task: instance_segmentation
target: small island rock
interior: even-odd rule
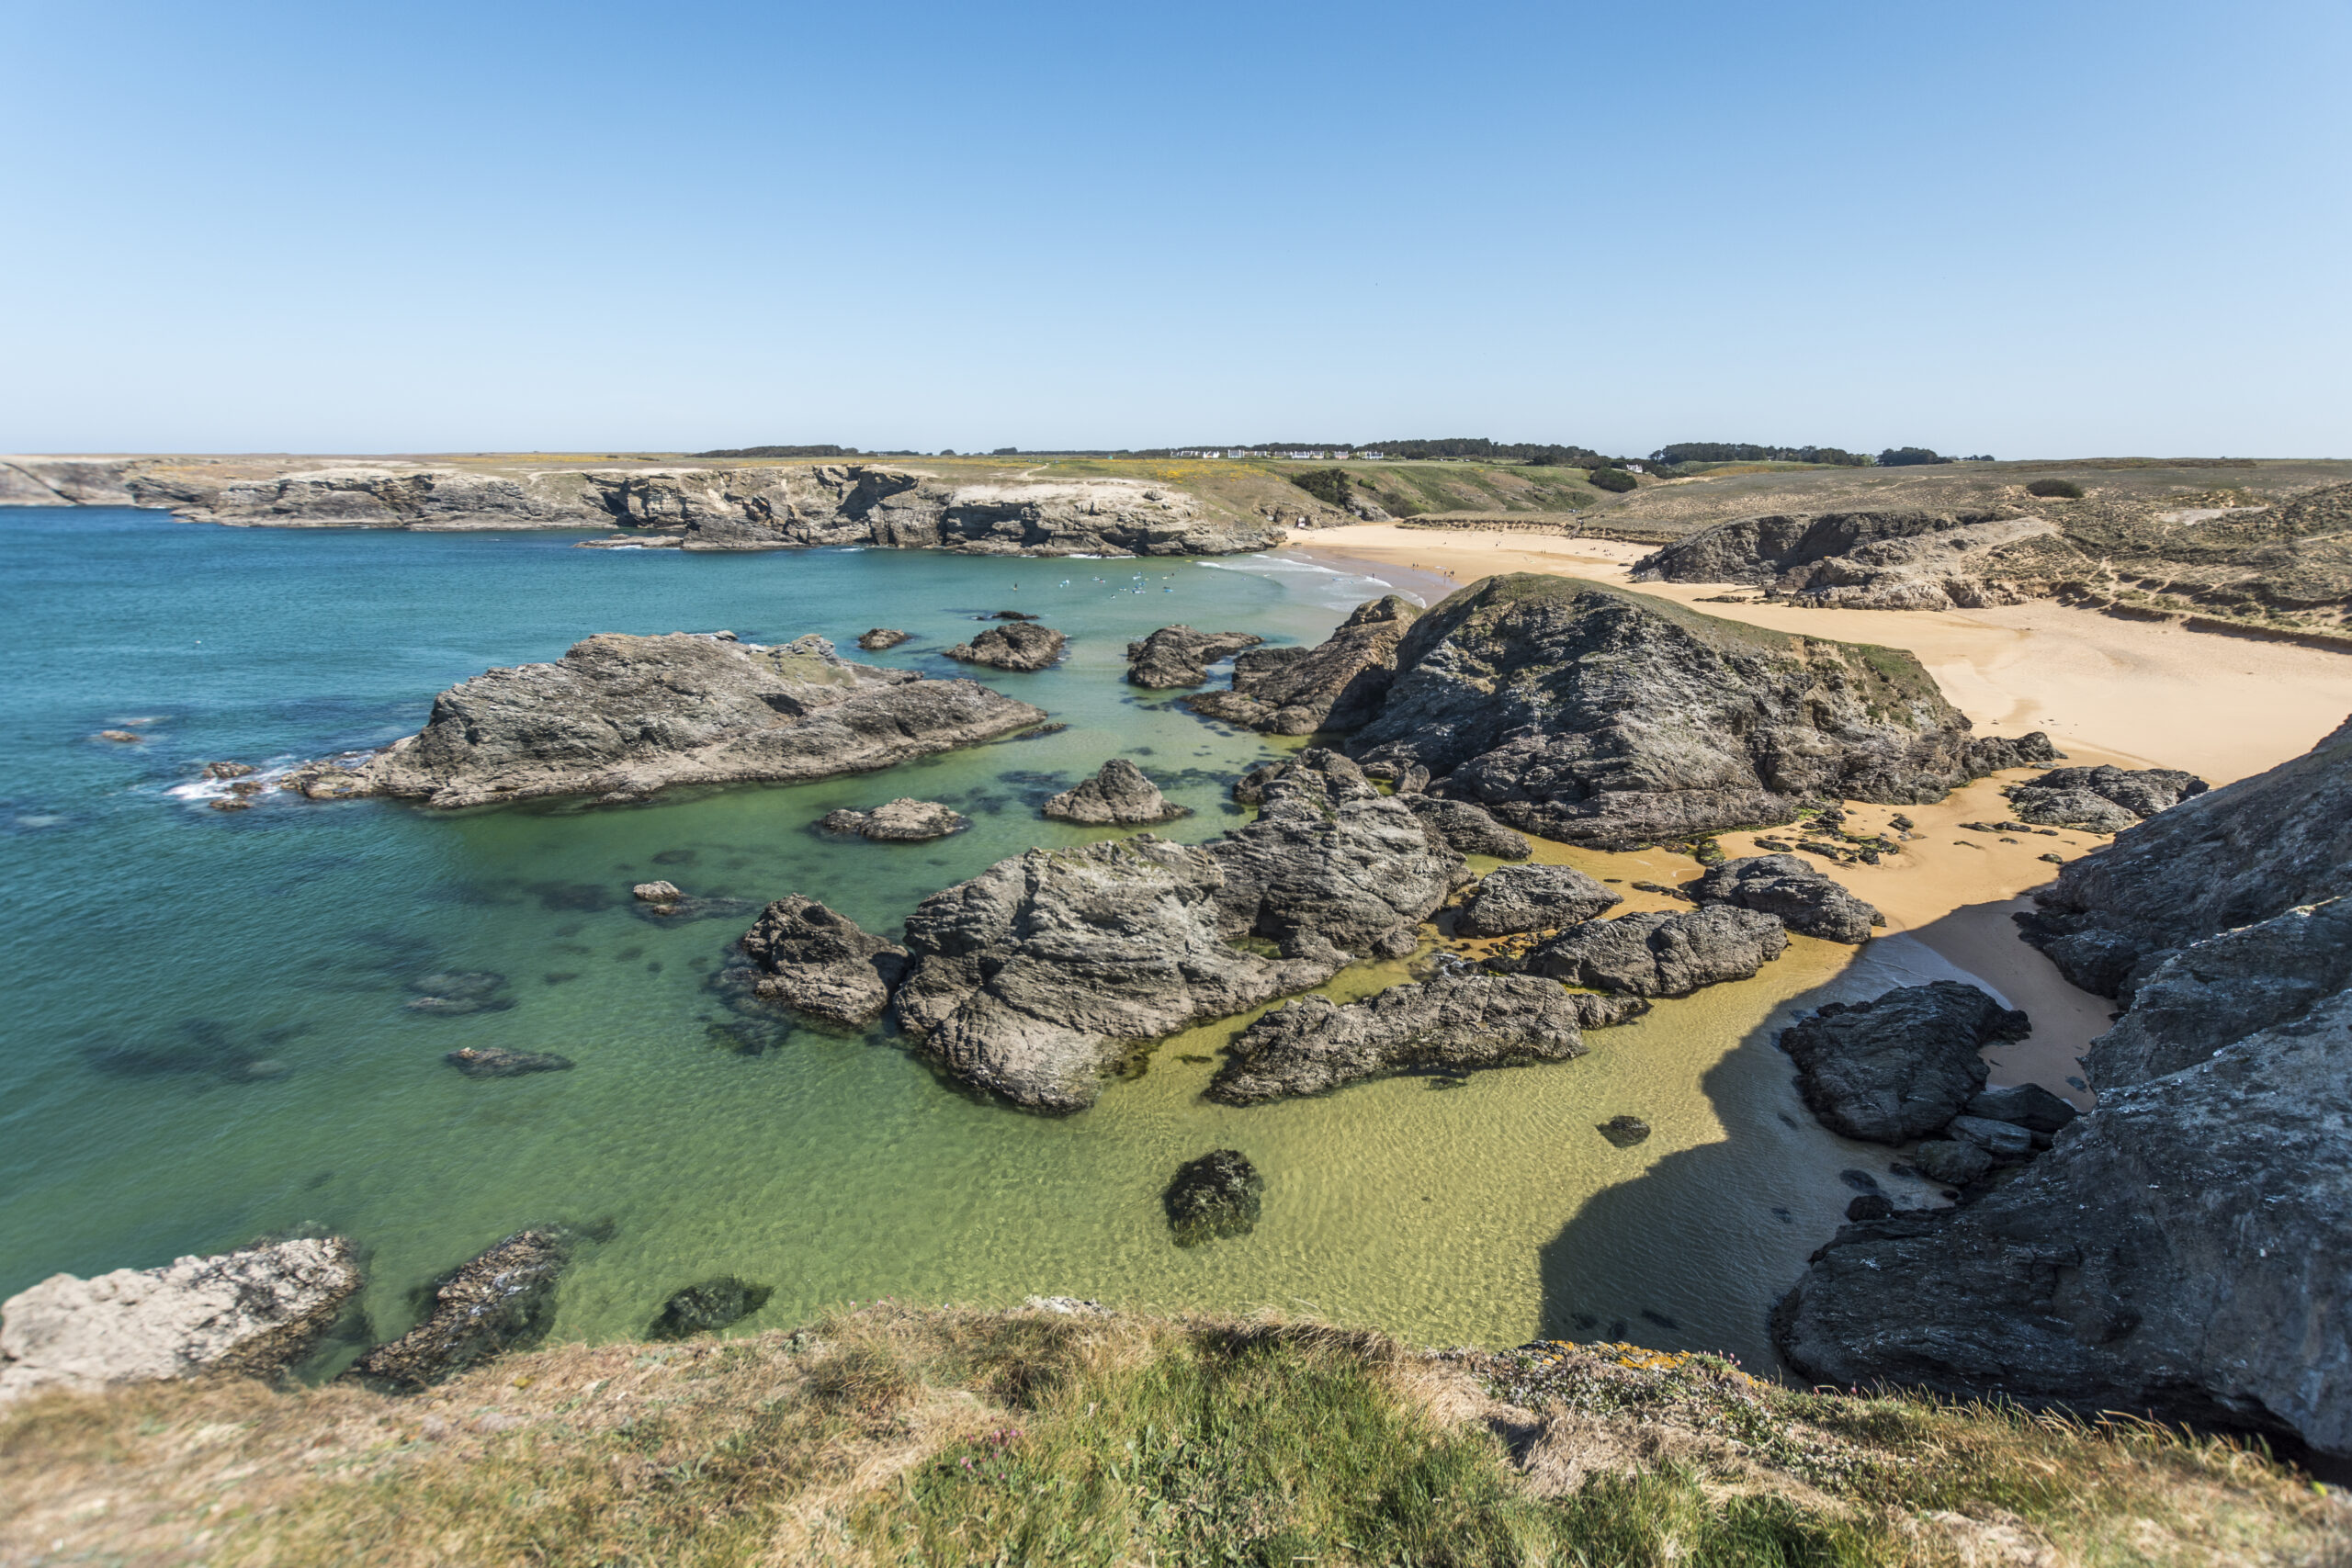
[[[1212,1240],[1247,1235],[1253,1229],[1261,1213],[1263,1179],[1238,1150],[1219,1149],[1180,1167],[1163,1196],[1163,1204],[1178,1247],[1193,1247]]]
[[[863,1026],[889,1004],[891,991],[907,971],[908,950],[865,932],[854,922],[814,900],[794,893],[771,903],[741,942],[741,948],[765,974],[754,986],[756,995],[844,1024]]]
[[[828,813],[819,823],[826,831],[858,834],[871,840],[889,842],[915,842],[933,840],[969,829],[971,820],[941,803],[901,797],[865,812],[843,808]]]
[[[1189,808],[1170,803],[1141,771],[1122,757],[1107,761],[1094,776],[1046,801],[1041,810],[1046,818],[1084,825],[1155,825],[1190,815]]]
[[[1596,1130],[1608,1141],[1620,1149],[1632,1147],[1646,1140],[1652,1134],[1652,1127],[1640,1118],[1628,1114],[1619,1114],[1598,1125]]]
[[[910,640],[911,634],[899,629],[875,627],[860,635],[856,639],[858,647],[867,651],[884,651]]]
[[[968,642],[946,649],[946,657],[964,662],[978,663],[1013,671],[1034,671],[1045,669],[1060,659],[1068,640],[1064,633],[1026,622],[1013,622],[988,629]]]

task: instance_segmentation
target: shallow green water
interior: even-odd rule
[[[1414,1078],[1242,1111],[1198,1099],[1226,1025],[1182,1037],[1080,1118],[1036,1119],[957,1093],[888,1039],[798,1029],[748,1055],[711,1034],[732,1016],[704,986],[746,920],[656,923],[630,905],[629,884],[663,875],[694,894],[758,900],[800,890],[887,931],[923,896],[1023,848],[1106,836],[1038,819],[1035,801],[1126,753],[1198,815],[1168,832],[1207,838],[1238,822],[1225,785],[1272,751],[1122,682],[1124,642],[1172,621],[1312,641],[1379,585],[1277,563],[995,560],[874,550],[723,556],[572,550],[570,536],[237,530],[175,525],[153,513],[0,510],[1,590],[18,660],[0,695],[0,948],[10,985],[0,1055],[0,1296],[50,1274],[149,1265],[301,1226],[339,1230],[371,1254],[367,1309],[379,1334],[405,1326],[413,1286],[526,1223],[612,1219],[612,1239],[586,1249],[560,1289],[559,1333],[589,1339],[638,1333],[677,1285],[730,1271],[776,1287],[753,1328],[874,1296],[990,1304],[1065,1292],[1137,1305],[1309,1310],[1440,1343],[1602,1332],[1769,1359],[1761,1317],[1851,1198],[1840,1169],[1885,1170],[1885,1152],[1837,1141],[1802,1112],[1768,1030],[1794,1006],[1951,970],[1900,938],[1852,953],[1804,939],[1759,979],[1665,1006],[1572,1064],[1478,1076],[1453,1089]],[[874,660],[959,674],[937,651],[1001,606],[1036,611],[1075,640],[1061,668],[989,679],[1072,728],[817,786],[731,788],[624,809],[514,807],[439,816],[391,802],[270,803],[233,816],[183,796],[206,760],[282,761],[387,740],[421,724],[433,693],[487,666],[552,658],[587,632],[729,628],[758,641],[900,626],[920,639]],[[1186,1252],[1168,1240],[1158,1195],[1176,1164],[1216,1146],[1241,1147],[1268,1176],[1266,1220],[1251,1237]],[[976,818],[974,830],[928,846],[840,843],[807,830],[824,811],[905,795],[946,800]],[[420,976],[450,968],[506,976],[503,1010],[438,1019],[406,1010]],[[469,1081],[440,1058],[467,1043],[561,1052],[577,1069],[514,1080]],[[1647,1144],[1616,1150],[1593,1127],[1621,1111],[1654,1123]],[[1341,976],[1336,993],[1402,977],[1395,965]],[[141,718],[142,746],[90,738]]]

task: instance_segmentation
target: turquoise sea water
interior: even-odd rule
[[[1853,953],[1804,939],[1759,979],[1667,1005],[1568,1065],[1477,1076],[1458,1088],[1409,1078],[1247,1111],[1198,1100],[1226,1025],[1179,1037],[1085,1115],[1056,1122],[973,1099],[937,1079],[889,1034],[744,1029],[705,986],[747,920],[653,921],[630,902],[629,885],[662,875],[696,895],[762,900],[799,890],[889,933],[921,897],[1022,848],[1108,836],[1042,821],[1035,804],[1118,754],[1130,756],[1197,815],[1166,832],[1197,840],[1238,823],[1227,783],[1275,751],[1122,682],[1124,642],[1173,621],[1311,642],[1383,584],[1274,561],[1001,560],[880,550],[714,555],[571,549],[574,536],[218,529],[132,511],[0,510],[0,581],[17,664],[0,692],[0,1297],[60,1269],[85,1275],[308,1227],[348,1234],[368,1253],[373,1331],[405,1327],[413,1287],[524,1224],[613,1221],[561,1286],[558,1334],[594,1339],[638,1333],[679,1284],[729,1271],[776,1287],[752,1329],[874,1296],[1000,1305],[1039,1292],[1174,1307],[1312,1311],[1441,1343],[1609,1332],[1768,1360],[1761,1315],[1851,1198],[1841,1169],[1884,1170],[1885,1151],[1839,1143],[1802,1112],[1768,1030],[1794,1007],[1948,969],[1901,938]],[[282,761],[382,742],[418,728],[435,692],[488,666],[553,658],[587,633],[721,629],[767,642],[814,631],[872,661],[963,674],[938,652],[997,607],[1029,609],[1074,637],[1064,666],[988,679],[1071,728],[816,785],[713,790],[614,810],[547,804],[443,815],[382,800],[211,811],[190,784],[206,761]],[[1168,1240],[1158,1195],[1177,1163],[1218,1145],[1247,1151],[1269,1179],[1266,1220],[1250,1238],[1184,1252]],[[808,831],[825,811],[901,795],[944,799],[975,818],[974,830],[927,846],[838,842]],[[499,1008],[458,1018],[410,1011],[421,976],[450,969],[503,976]],[[466,1044],[560,1052],[577,1069],[513,1080],[470,1081],[441,1060]],[[1645,1115],[1654,1138],[1619,1151],[1592,1130],[1619,1111]],[[854,636],[878,624],[918,635],[888,654],[858,654]],[[1665,858],[1582,857],[1615,875],[1671,873]],[[1403,978],[1391,964],[1340,976],[1337,994]],[[94,738],[127,725],[148,738],[135,746]]]

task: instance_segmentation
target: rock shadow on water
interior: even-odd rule
[[[1783,1002],[1702,1077],[1700,1087],[1724,1132],[1723,1139],[1663,1155],[1640,1175],[1596,1192],[1538,1253],[1542,1337],[1588,1338],[1604,1323],[1610,1340],[1624,1339],[1630,1325],[1643,1344],[1661,1350],[1731,1351],[1757,1374],[1783,1371],[1766,1323],[1771,1305],[1803,1273],[1808,1255],[1833,1235],[1842,1214],[1867,1164],[1884,1173],[1897,1151],[1840,1139],[1813,1119],[1796,1094],[1794,1065],[1775,1043],[1779,1032],[1798,1017],[1827,1002],[1874,993],[1843,975]],[[1928,1189],[1895,1179],[1911,1207],[1930,1201]],[[1669,1012],[1650,1021],[1653,1029],[1674,1026]]]

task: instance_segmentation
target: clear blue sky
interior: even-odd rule
[[[1673,439],[1928,446],[2009,457],[2117,454],[2352,457],[2352,7],[2342,0],[2217,3],[1245,5],[243,4],[0,2],[0,450],[621,450],[815,441],[925,449],[1485,434],[1640,452]]]

